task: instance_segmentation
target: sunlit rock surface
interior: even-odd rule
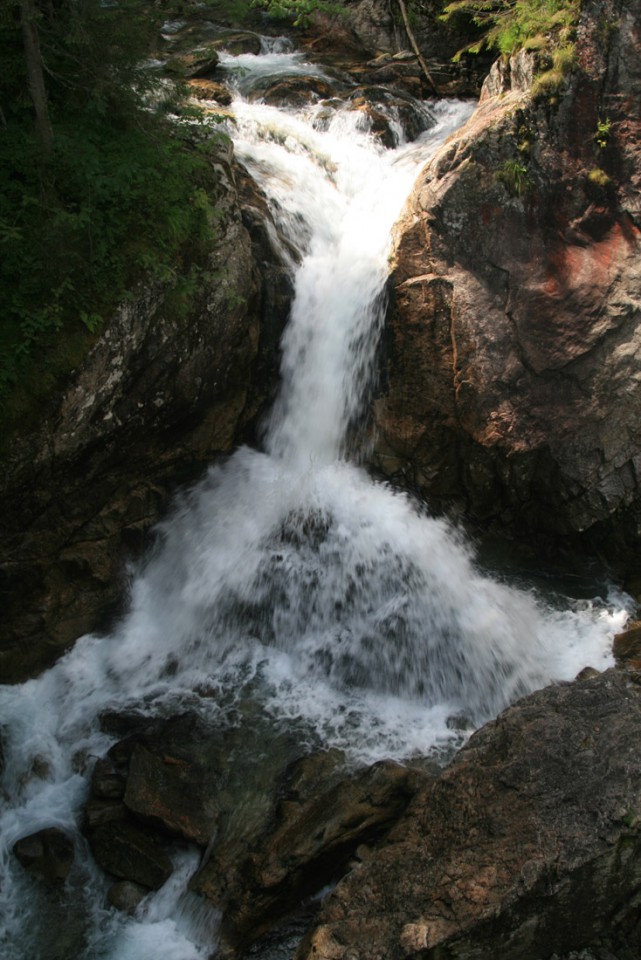
[[[419,489],[433,504],[459,502],[470,516],[505,530],[586,541],[616,559],[637,557],[641,524],[641,270],[639,254],[639,151],[641,72],[638,59],[639,7],[631,2],[587,4],[577,42],[578,68],[557,91],[532,98],[527,85],[535,70],[524,55],[493,75],[476,114],[425,168],[398,226],[390,312],[387,331],[384,385],[377,409],[379,467]]]

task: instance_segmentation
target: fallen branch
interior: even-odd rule
[[[416,55],[422,70],[428,82],[434,91],[436,95],[439,95],[439,90],[433,78],[421,53],[410,24],[407,9],[404,0],[398,0],[398,4],[400,9],[407,35],[413,50]]]

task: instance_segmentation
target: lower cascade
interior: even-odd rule
[[[627,618],[623,601],[540,599],[533,589],[509,585],[481,573],[470,546],[446,523],[418,508],[409,497],[373,480],[362,466],[368,444],[366,409],[375,381],[391,230],[420,167],[475,108],[460,101],[416,103],[425,131],[408,143],[391,106],[389,124],[398,146],[386,149],[368,130],[365,116],[340,98],[294,110],[271,106],[252,97],[252,81],[290,73],[323,73],[280,43],[259,56],[221,57],[236,92],[231,129],[237,156],[264,190],[295,274],[295,299],[282,346],[282,387],[264,431],[262,450],[242,448],[182,497],[159,529],[156,547],[132,579],[130,609],[109,636],[85,635],[50,671],[17,687],[0,687],[0,709],[3,758],[0,833],[0,952],[5,960],[65,957],[87,960],[190,960],[216,955],[217,914],[186,889],[200,855],[187,845],[176,853],[172,876],[158,891],[149,893],[130,916],[107,905],[108,880],[94,864],[78,827],[93,765],[118,738],[104,722],[105,716],[136,712],[154,718],[190,711],[221,730],[233,731],[238,803],[246,768],[268,767],[274,744],[286,739],[291,760],[313,750],[338,748],[354,768],[386,758],[448,757],[474,729],[519,697],[555,680],[571,680],[587,664],[600,670],[611,663],[611,637]],[[76,855],[63,892],[54,895],[27,874],[12,852],[17,840],[53,826],[72,836]]]

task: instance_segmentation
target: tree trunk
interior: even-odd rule
[[[29,91],[34,105],[36,133],[38,138],[45,153],[50,153],[53,141],[53,135],[49,113],[37,24],[37,12],[34,0],[20,0],[21,24]]]
[[[407,9],[404,0],[398,0],[398,4],[401,12],[407,35],[413,50],[417,57],[422,70],[425,76],[437,96],[439,91],[422,55],[419,48],[410,24]]]

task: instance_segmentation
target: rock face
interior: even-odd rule
[[[459,502],[471,517],[504,530],[577,540],[615,555],[638,556],[641,519],[641,287],[639,206],[641,69],[637,55],[641,15],[637,4],[616,1],[585,4],[577,44],[578,66],[555,93],[535,94],[528,87],[537,68],[524,54],[493,75],[475,115],[425,168],[397,230],[391,307],[387,329],[385,387],[377,408],[379,468],[415,487],[435,505]]]
[[[638,912],[641,840],[641,811],[638,788],[641,775],[641,756],[637,748],[641,731],[641,676],[637,673],[611,670],[594,679],[545,689],[519,702],[474,735],[447,770],[427,788],[418,793],[380,851],[352,870],[325,901],[318,926],[307,936],[297,960],[398,960],[402,958],[484,960],[491,955],[506,960],[532,960],[580,948],[605,935],[621,956],[638,956],[641,940]]]
[[[2,517],[0,521],[0,602],[4,619],[0,648],[0,676],[4,682],[22,679],[51,662],[81,634],[97,628],[125,591],[122,576],[126,558],[137,555],[145,541],[145,533],[158,518],[176,485],[194,479],[211,459],[230,450],[253,422],[274,385],[279,337],[287,315],[291,292],[289,273],[270,242],[266,205],[235,168],[229,147],[221,145],[212,173],[213,200],[220,211],[219,234],[202,281],[185,304],[160,287],[142,288],[133,301],[123,304],[32,431],[20,433],[2,463]]]
[[[129,912],[147,891],[158,888],[171,876],[171,849],[188,841],[203,852],[202,865],[190,880],[190,889],[221,913],[218,956],[234,957],[312,895],[341,876],[359,849],[382,838],[406,807],[412,795],[430,776],[387,760],[347,777],[342,754],[337,750],[304,755],[292,744],[284,751],[274,743],[263,749],[267,759],[255,763],[254,777],[246,771],[247,756],[235,757],[234,731],[215,729],[191,713],[165,719],[115,718],[130,734],[115,744],[94,766],[90,795],[84,810],[84,829],[92,854],[103,870],[117,880],[109,892],[110,903]],[[298,758],[288,763],[293,748]]]
[[[443,5],[439,0],[422,0],[421,5],[413,5],[411,11],[412,31],[427,65],[431,80],[426,77],[403,24],[401,10],[395,0],[346,0],[339,15],[315,14],[307,31],[311,39],[310,52],[322,51],[324,60],[353,52],[362,62],[353,66],[351,71],[367,84],[390,84],[405,90],[416,96],[434,96],[433,80],[440,96],[477,96],[492,59],[485,54],[475,56],[463,54],[459,62],[453,64],[452,57],[475,37],[441,20]]]
[[[391,761],[384,761],[330,786],[322,781],[304,785],[305,773],[319,765],[319,755],[306,758],[285,776],[286,799],[278,805],[265,829],[252,838],[249,855],[237,860],[230,858],[230,845],[223,845],[223,857],[214,849],[212,856],[191,883],[191,889],[204,896],[223,913],[218,949],[220,957],[234,957],[267,932],[281,919],[342,875],[359,848],[380,839],[403,811],[416,787],[419,775]]]

